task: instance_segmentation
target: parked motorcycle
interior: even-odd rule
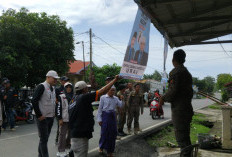
[[[150,106],[150,114],[152,118],[153,119],[157,119],[161,117],[164,118],[163,115],[164,113],[163,112],[162,105],[160,108],[159,103],[159,98],[155,97],[151,103]]]
[[[32,104],[33,103],[27,102],[24,100],[19,100],[19,101],[15,107],[15,121],[25,121],[30,124],[34,123],[34,115],[32,113],[33,109]]]

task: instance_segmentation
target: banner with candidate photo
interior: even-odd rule
[[[150,23],[151,23],[149,17],[146,16],[142,10],[139,7],[137,13],[135,20],[132,31],[129,41],[126,51],[122,67],[120,72],[120,76],[124,78],[130,79],[139,80],[142,78],[147,65],[149,50],[149,43]]]

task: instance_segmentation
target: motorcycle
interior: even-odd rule
[[[161,119],[165,118],[163,116],[163,113],[164,115],[162,107],[159,106],[159,98],[155,97],[151,103],[150,106],[150,114],[152,118],[153,119],[157,119],[161,117],[163,118]]]
[[[30,124],[34,123],[34,115],[32,114],[33,108],[32,103],[28,102],[27,102],[24,100],[19,100],[19,101],[15,107],[15,121],[25,121]]]

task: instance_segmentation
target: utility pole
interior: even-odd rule
[[[90,41],[90,67],[92,73],[92,30],[91,27],[89,31]]]
[[[90,74],[89,78],[91,85],[91,86],[94,90],[96,87],[96,83],[93,70],[92,54],[92,30],[91,27],[89,31],[90,41]]]
[[[86,75],[85,68],[85,61],[84,48],[84,41],[80,41],[82,42],[78,42],[75,44],[80,44],[81,43],[82,44],[83,54],[83,59],[84,73],[84,79],[86,82],[86,77],[85,73]]]
[[[83,58],[84,68],[84,81],[86,81],[85,75],[86,77],[85,73],[86,75],[86,73],[85,69],[86,71],[85,66],[85,61],[84,48],[84,42],[82,41],[83,54]]]

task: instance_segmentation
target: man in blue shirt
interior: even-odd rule
[[[102,152],[104,148],[105,149],[107,150],[108,156],[112,156],[113,153],[115,148],[115,143],[117,135],[117,127],[116,112],[116,108],[118,107],[122,107],[122,100],[121,102],[118,98],[119,97],[114,96],[116,90],[114,86],[113,86],[106,95],[103,95],[100,99],[100,104],[98,110],[97,120],[99,124],[101,127],[101,137],[99,143],[100,150],[98,151]],[[121,100],[123,99],[123,96],[121,94]]]

